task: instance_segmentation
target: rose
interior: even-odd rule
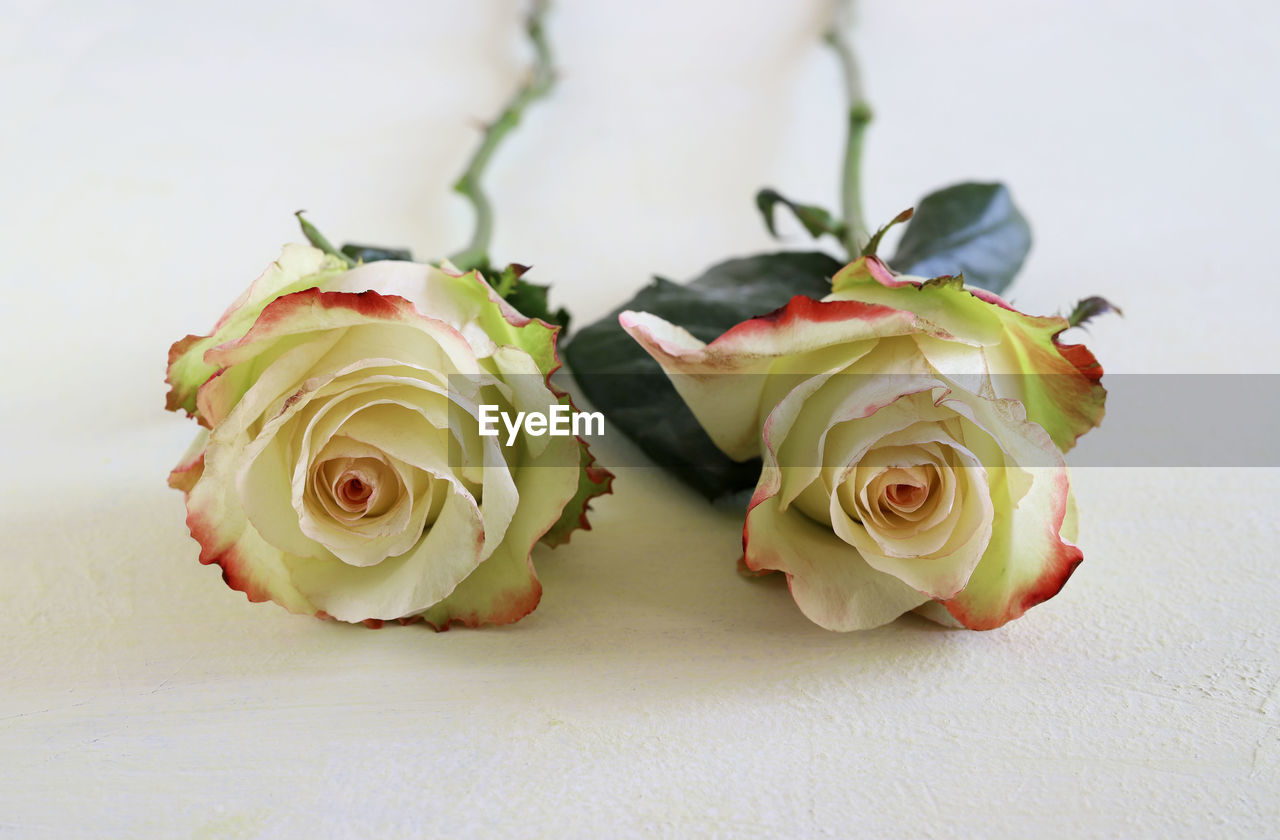
[[[843,631],[878,626],[913,608],[938,621],[982,629],[997,627],[1058,592],[1083,555],[1075,545],[1074,505],[1061,452],[1101,419],[1105,394],[1099,382],[1101,368],[1085,348],[1058,343],[1065,319],[1024,316],[990,293],[965,289],[957,278],[894,278],[879,260],[865,257],[836,274],[832,294],[821,302],[799,296],[775,313],[739,324],[709,345],[651,314],[622,313],[621,324],[660,363],[718,447],[739,460],[760,455],[764,464],[744,528],[744,565],[753,571],[783,570],[801,611],[822,626]]]
[[[170,350],[168,408],[186,410],[206,427],[169,480],[186,494],[188,527],[201,546],[200,561],[221,565],[225,581],[253,601],[272,600],[295,612],[325,615],[346,621],[425,620],[437,628],[517,621],[535,607],[542,591],[529,556],[536,541],[557,545],[585,523],[587,501],[607,490],[611,475],[595,466],[578,438],[523,435],[510,446],[478,433],[478,405],[542,412],[568,401],[546,379],[557,365],[554,328],[515,313],[476,273],[460,274],[410,262],[377,262],[350,269],[315,248],[292,245],[224,315],[210,336],[187,336]]]

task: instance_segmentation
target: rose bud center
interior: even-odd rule
[[[323,505],[339,520],[350,521],[371,516],[379,516],[391,508],[399,495],[399,484],[388,464],[377,458],[367,457],[341,457],[328,459],[317,466],[315,484]]]
[[[937,518],[942,480],[936,464],[923,463],[914,465],[890,467],[875,473],[861,491],[856,493],[858,519],[868,526],[886,533],[895,532],[904,527],[912,531]]]
[[[928,495],[928,491],[926,487],[920,484],[910,483],[896,483],[888,486],[885,493],[887,501],[898,510],[906,512],[918,509]]]
[[[364,482],[356,473],[345,473],[341,480],[338,496],[341,502],[353,508],[364,505],[372,493],[373,489],[371,485]]]

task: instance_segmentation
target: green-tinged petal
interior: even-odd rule
[[[996,521],[991,543],[965,589],[956,598],[941,602],[955,618],[971,629],[992,629],[1020,616],[1032,607],[1056,595],[1083,558],[1081,550],[1064,539],[1066,512],[1069,506],[1070,490],[1065,472],[1037,468],[1031,491],[1014,512],[1003,510],[998,501]]]
[[[942,603],[957,620],[972,629],[992,629],[1020,616],[1031,607],[1055,595],[1082,559],[1082,551],[1070,542],[1075,538],[1075,519],[1068,472],[1053,442],[1039,426],[1026,420],[1015,402],[967,400],[957,410],[971,410],[974,421],[993,433],[1008,466],[988,471],[995,514],[990,544],[963,591]]]
[[[166,404],[168,410],[185,410],[188,414],[199,417],[196,402],[197,391],[217,370],[217,366],[207,362],[204,357],[209,349],[243,336],[266,306],[277,297],[317,285],[342,272],[346,268],[342,261],[310,246],[291,244],[285,246],[280,256],[232,305],[219,320],[209,336],[188,336],[171,347],[166,381],[170,386]]]
[[[555,527],[563,512],[578,491],[579,470],[569,461],[579,444],[573,437],[554,437],[540,455],[531,458],[515,470],[515,480],[521,502],[517,508],[501,545],[445,598],[421,613],[423,619],[440,631],[455,622],[472,628],[482,624],[506,624],[522,618],[536,607],[541,595],[541,587],[531,561],[531,552],[536,542]]]
[[[554,547],[568,542],[573,532],[578,529],[587,530],[591,529],[587,514],[590,509],[591,500],[602,495],[612,493],[613,474],[598,466],[586,443],[580,440],[577,446],[580,459],[579,483],[576,493],[565,506],[560,517],[540,540],[547,545]]]
[[[1065,318],[1031,316],[1019,312],[992,292],[967,288],[950,278],[930,279],[893,276],[879,260],[868,256],[847,266],[833,278],[833,292],[826,300],[852,300],[907,309],[960,341],[984,347],[986,367],[998,397],[1018,400],[1026,406],[1028,417],[1045,428],[1061,450],[1070,450],[1079,436],[1100,424],[1104,410],[1105,390],[1100,384],[1101,368],[1085,348],[1059,345],[1056,337],[1070,325]],[[941,372],[955,376],[968,371],[944,369],[944,356],[936,356]]]
[[[1057,446],[1064,452],[1072,448],[1078,438],[1100,424],[1105,411],[1106,391],[1099,381],[1103,371],[1090,354],[1084,370],[1076,364],[1089,352],[1079,345],[1066,353],[1055,337],[1066,328],[1063,318],[1036,318],[1009,310],[998,309],[1009,339],[997,348],[987,348],[992,374],[1019,373],[1018,377],[996,376],[995,381],[999,396],[1019,399],[1026,407],[1028,416],[1047,430]],[[1005,381],[1020,384],[1021,394],[1000,387]]]
[[[926,328],[909,312],[855,302],[824,303],[798,295],[781,309],[769,315],[743,322],[707,345],[684,330],[647,313],[623,312],[619,319],[623,327],[661,366],[717,446],[732,458],[742,460],[759,455],[761,426],[773,407],[773,394],[766,395],[771,373],[782,362],[784,379],[791,380],[793,374],[812,374],[850,363],[869,348],[845,346],[896,335],[908,335]],[[839,360],[832,356],[833,346],[848,357]]]
[[[527,549],[522,553],[515,546],[515,534],[511,538],[513,542],[504,546],[475,570],[446,597],[420,614],[423,620],[438,630],[446,630],[453,622],[474,628],[484,624],[505,624],[514,622],[527,615],[538,605],[542,590]]]
[[[492,355],[496,347],[506,345],[517,347],[530,355],[545,376],[558,367],[554,341],[560,329],[539,320],[525,317],[500,298],[477,271],[462,273],[420,263],[384,261],[359,266],[326,285],[326,291],[359,292],[374,288],[384,295],[399,295],[414,304],[420,311],[449,324],[461,333],[481,358]]]

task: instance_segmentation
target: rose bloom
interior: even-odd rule
[[[593,465],[584,443],[573,436],[523,436],[508,448],[500,438],[478,435],[478,404],[496,404],[506,411],[546,411],[568,400],[546,380],[557,365],[554,327],[518,315],[476,273],[458,274],[416,262],[375,262],[347,270],[341,261],[309,246],[288,245],[279,259],[227,310],[210,336],[188,336],[170,349],[168,409],[185,409],[205,427],[169,480],[186,494],[187,525],[201,547],[200,561],[221,565],[226,582],[255,601],[272,600],[293,611],[376,625],[385,619],[424,620],[436,627],[514,622],[536,607],[542,590],[529,556],[535,543],[560,544],[586,522],[587,501],[608,489],[611,475]]]
[[[718,447],[739,461],[760,455],[764,466],[745,521],[743,562],[749,571],[784,571],[798,606],[814,622],[833,630],[870,629],[913,609],[941,623],[987,630],[1001,625],[1057,593],[1083,557],[1076,540],[1075,508],[1062,452],[1100,421],[1103,411],[1102,369],[1086,348],[1058,343],[1066,319],[1025,316],[991,293],[963,288],[958,278],[897,278],[876,258],[862,258],[835,275],[832,294],[820,302],[800,295],[770,315],[739,324],[708,345],[652,314],[626,312],[619,317],[625,329],[659,362]]]

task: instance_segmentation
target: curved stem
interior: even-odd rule
[[[486,128],[482,140],[453,189],[471,202],[475,213],[475,228],[470,241],[465,249],[450,257],[451,261],[462,270],[487,267],[489,262],[488,250],[493,230],[492,206],[480,183],[480,177],[501,140],[518,125],[524,109],[534,101],[547,95],[553,87],[554,79],[551,50],[545,34],[544,18],[550,5],[549,0],[534,0],[526,25],[526,30],[535,50],[535,62],[526,80],[517,90],[497,119]]]
[[[860,72],[847,35],[852,14],[852,0],[837,0],[831,25],[824,38],[836,51],[844,77],[847,97],[848,131],[843,165],[841,203],[845,230],[842,241],[851,258],[859,256],[870,237],[861,205],[861,156],[865,131],[872,119],[872,112],[863,90]]]

